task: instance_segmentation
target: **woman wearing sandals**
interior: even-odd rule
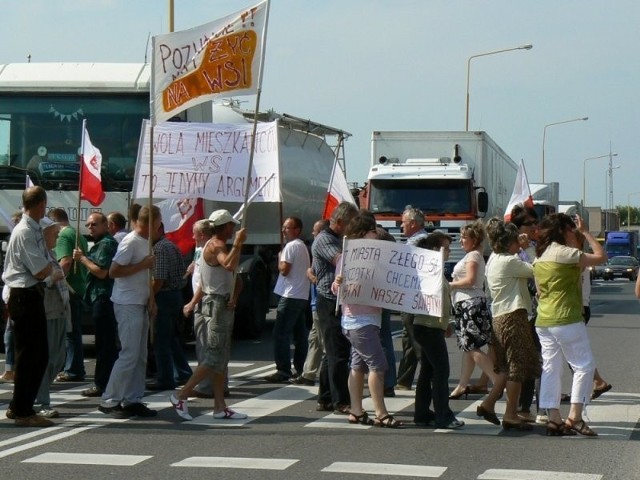
[[[381,308],[369,306],[343,303],[341,325],[345,336],[351,344],[351,368],[348,381],[348,386],[350,397],[350,412],[348,418],[349,423],[354,424],[371,425],[390,428],[398,428],[404,425],[387,412],[384,400],[384,376],[388,366],[380,337],[381,315]],[[357,216],[352,219],[347,228],[345,233],[348,239],[377,239],[376,220],[370,212],[361,210]],[[371,420],[362,405],[365,374],[368,370],[368,385],[375,412],[375,418]],[[336,276],[332,286],[332,290],[336,295],[343,280],[341,269],[342,262],[341,256],[337,261]]]
[[[536,247],[537,258],[533,265],[539,298],[536,328],[542,348],[543,368],[540,393],[540,408],[548,410],[547,435],[573,435],[577,433],[587,436],[598,435],[583,420],[582,413],[591,396],[595,364],[582,314],[582,304],[580,281],[581,269],[606,262],[606,254],[600,244],[588,231],[579,216],[575,216],[575,223],[568,215],[560,213],[547,216],[540,222],[539,237]],[[570,411],[564,423],[559,410],[561,395],[561,379],[563,368],[563,356],[574,372],[573,376]],[[583,234],[593,252],[589,254],[570,246],[576,244],[576,229]]]
[[[518,227],[510,223],[506,224],[498,218],[493,218],[488,222],[487,231],[493,253],[487,263],[487,284],[493,300],[491,307],[492,313],[493,341],[492,345],[496,358],[496,370],[507,373],[498,376],[497,388],[504,388],[506,383],[506,407],[502,425],[505,430],[513,429],[521,431],[532,430],[532,426],[518,416],[518,401],[523,382],[529,378],[539,377],[541,370],[539,356],[528,320],[528,314],[532,307],[531,296],[528,289],[528,280],[533,278],[533,267],[516,256],[520,248]]]
[[[501,425],[495,413],[495,404],[502,394],[503,388],[496,387],[497,377],[491,357],[480,349],[491,342],[491,316],[483,287],[485,278],[485,263],[482,253],[482,246],[485,236],[485,230],[482,222],[477,221],[469,225],[462,227],[460,240],[463,250],[468,253],[453,268],[453,281],[449,283],[452,291],[453,310],[455,315],[455,327],[458,346],[463,352],[461,372],[459,382],[448,398],[456,399],[469,393],[468,383],[474,368],[474,363],[478,365],[491,380],[493,387],[476,411],[477,415],[496,425]]]

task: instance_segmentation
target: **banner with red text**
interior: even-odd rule
[[[167,120],[173,116],[188,108],[220,96],[237,96],[255,94],[259,87],[260,75],[263,53],[263,36],[268,15],[268,0],[209,23],[190,29],[153,37],[151,97],[152,122],[156,124]]]
[[[277,122],[258,123],[257,128],[251,177],[247,179],[253,124],[213,124],[207,123],[165,122],[154,127],[153,152],[153,180],[150,179],[150,122],[144,121],[133,189],[133,199],[148,198],[151,183],[154,198],[166,199],[195,197],[226,202],[243,202],[247,181],[250,185],[249,194],[256,192],[264,183],[268,182],[256,197],[254,202],[280,202],[280,183]]]
[[[443,256],[441,252],[423,249],[409,245],[380,240],[359,239],[347,240],[343,254],[344,263],[342,269],[343,281],[339,296],[341,304],[354,304],[376,306],[392,310],[420,315],[441,316],[443,299]]]

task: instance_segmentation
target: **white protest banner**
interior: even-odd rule
[[[152,118],[154,125],[170,118],[185,109],[226,94],[235,96],[255,94],[260,86],[260,69],[263,59],[263,40],[268,14],[268,1],[263,1],[254,6],[246,8],[225,17],[203,25],[186,30],[155,36],[152,40],[152,89],[151,96]]]
[[[168,122],[154,126],[153,153],[153,175],[152,188],[154,197],[163,199],[197,197],[211,200],[229,202],[243,202],[247,181],[250,185],[249,194],[259,190],[264,183],[268,182],[256,197],[254,202],[280,202],[280,185],[277,122],[258,123],[251,178],[247,179],[252,133],[252,124],[220,124]],[[149,198],[150,122],[144,121],[133,191],[134,198]]]
[[[380,240],[358,239],[347,241],[343,254],[344,264],[342,275],[344,279],[341,286],[340,299],[342,304],[355,304],[375,306],[392,310],[422,315],[442,316],[443,276],[443,257],[441,252],[423,249],[409,245]]]

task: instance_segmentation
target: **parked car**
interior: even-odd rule
[[[610,259],[603,272],[603,280],[612,280],[616,277],[620,277],[627,278],[631,281],[635,281],[638,276],[638,272],[640,268],[640,264],[636,258],[628,256],[617,256]]]

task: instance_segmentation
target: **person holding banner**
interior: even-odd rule
[[[450,290],[449,285],[443,274],[443,304],[441,316],[423,315],[416,315],[413,324],[415,338],[420,347],[420,361],[421,367],[416,385],[415,400],[414,423],[419,426],[433,426],[440,429],[459,429],[466,424],[462,421],[457,419],[449,406],[449,391],[448,382],[450,370],[447,346],[445,338],[451,336],[452,331],[449,322],[449,317],[451,306]],[[429,235],[418,240],[416,247],[443,252],[443,262],[448,259],[452,240],[450,236],[440,231],[435,231]],[[433,412],[429,409],[433,402]]]
[[[477,409],[477,415],[496,425],[501,424],[494,411],[495,403],[502,394],[502,389],[496,388],[497,376],[494,371],[493,361],[481,348],[490,343],[492,334],[491,316],[483,287],[485,278],[485,263],[482,253],[482,247],[486,232],[480,220],[461,228],[460,242],[466,255],[454,266],[451,283],[453,307],[455,318],[455,327],[458,346],[463,352],[463,358],[460,378],[458,384],[450,395],[450,399],[457,399],[469,392],[468,383],[476,363],[494,384],[489,394]]]
[[[379,427],[394,428],[399,428],[404,425],[387,412],[384,397],[384,376],[388,366],[380,337],[381,316],[382,308],[373,306],[342,303],[342,312],[341,325],[345,336],[351,344],[351,368],[348,381],[348,386],[350,397],[350,408],[348,420],[350,424],[374,425]],[[377,239],[376,220],[369,211],[360,211],[358,215],[351,220],[345,232],[347,239]],[[375,412],[375,419],[370,419],[362,404],[364,384],[364,376],[368,371],[368,385]],[[337,295],[343,280],[342,273],[342,253],[337,260],[336,277],[331,287],[333,293]]]
[[[336,307],[337,298],[330,288],[334,280],[337,261],[342,251],[342,243],[341,238],[350,222],[358,213],[357,207],[349,202],[341,202],[332,212],[329,227],[318,234],[312,246],[313,266],[316,273],[317,298],[316,305],[319,325],[325,348],[325,353],[321,366],[317,411],[333,411],[339,414],[348,414],[350,397],[348,387],[350,346],[349,341],[343,336],[339,314]]]
[[[520,249],[519,232],[517,226],[511,223],[506,224],[498,218],[493,218],[488,222],[487,231],[493,252],[487,263],[487,284],[493,301],[491,307],[493,319],[492,326],[494,334],[492,344],[496,359],[496,369],[500,371],[496,388],[506,389],[506,407],[502,425],[505,430],[514,429],[520,431],[532,430],[532,425],[518,415],[518,402],[523,382],[531,378],[536,378],[541,372],[540,359],[528,320],[528,314],[532,307],[531,296],[527,285],[529,280],[533,278],[533,268],[530,264],[522,260],[516,255]]]

